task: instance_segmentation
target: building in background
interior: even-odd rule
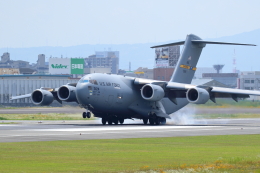
[[[254,90],[260,90],[260,71],[243,71],[245,72],[241,72],[240,77],[238,80],[238,87],[239,89]]]
[[[172,75],[174,71],[174,68],[154,68],[153,75],[153,79],[155,80],[168,81],[170,80]]]
[[[2,57],[1,55],[0,68],[30,68],[29,62],[20,60],[15,61],[10,59],[10,53],[6,52],[7,53],[3,53]]]
[[[92,55],[85,59],[86,68],[101,68],[102,71],[102,68],[108,68],[112,69],[110,71],[111,74],[118,74],[119,66],[119,51],[96,51],[94,55]]]
[[[207,86],[222,87],[228,88],[230,87],[226,85],[213,79],[193,79],[191,83],[193,85],[202,85]]]
[[[202,76],[203,79],[213,79],[217,81],[226,85],[231,88],[237,88],[237,80],[239,76],[238,73],[221,73],[224,66],[223,64],[215,64],[214,66],[213,64],[213,68],[217,71],[214,73],[203,73]]]
[[[82,58],[50,58],[49,61],[49,74],[59,74],[73,75],[74,79],[75,78],[79,77],[78,78],[83,76],[84,72],[84,59]]]
[[[237,88],[237,85],[238,73],[203,73],[203,79],[213,79],[230,87],[231,88]]]
[[[153,69],[149,69],[145,67],[139,67],[139,68],[133,71],[129,71],[119,70],[119,74],[122,75],[131,77],[140,78],[149,79],[153,79]]]
[[[47,63],[46,65],[45,58],[45,54],[39,54],[38,57],[37,63],[34,65],[36,66],[34,66],[37,71],[37,74],[48,74],[49,72],[49,67]]]
[[[29,68],[19,68],[20,75],[21,74],[25,75],[32,74],[37,74],[37,70]]]
[[[70,78],[70,75],[0,75],[0,105],[17,106],[36,106],[31,102],[30,98],[26,98],[12,101],[10,101],[10,97],[13,96],[23,95],[26,94],[31,93],[36,89],[38,89],[42,87],[57,88],[68,83],[77,83],[79,79],[76,79]],[[55,104],[51,106],[60,105],[60,104],[56,101],[54,101]]]
[[[170,67],[175,68],[179,59],[180,53],[180,46],[168,46],[170,47],[156,48],[155,51],[155,68],[159,68],[164,67],[168,68]]]
[[[104,67],[100,68],[102,67],[98,68],[85,68],[84,70],[84,74],[99,73],[111,73],[111,68],[106,68]]]
[[[12,75],[16,75],[20,74],[20,73],[19,69],[13,68],[0,68],[0,75],[10,75],[8,74]]]
[[[153,75],[155,80],[162,80],[166,81],[170,80],[172,74],[176,66],[180,56],[180,46],[168,46],[170,47],[156,48],[155,51],[155,64],[154,73]]]
[[[195,72],[194,77],[194,79],[202,79],[203,78],[202,74],[205,73],[216,73],[216,70],[212,67],[198,67]]]

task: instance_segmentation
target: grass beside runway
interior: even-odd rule
[[[82,118],[82,114],[75,114],[57,113],[38,113],[36,114],[0,114],[0,120],[91,120],[95,119],[93,118],[87,119],[89,118],[84,119]]]
[[[35,142],[1,143],[0,152],[0,172],[93,172],[140,172],[144,171],[147,172],[151,170],[159,172],[169,172],[166,170],[176,170],[179,172],[191,172],[191,170],[199,172],[207,172],[211,171],[216,172],[220,171],[237,172],[248,172],[252,171],[256,172],[260,172],[260,135],[228,135],[224,136],[210,136],[188,137],[158,138],[124,139],[94,140],[70,141]]]

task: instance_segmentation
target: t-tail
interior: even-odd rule
[[[199,37],[193,34],[189,34],[191,35],[187,35],[187,37],[185,41],[181,41],[179,42],[161,45],[150,47],[152,48],[163,47],[179,45],[183,45],[184,44],[182,52],[170,80],[170,82],[174,82],[190,84],[197,68],[196,66],[203,48],[208,44],[217,44],[238,45],[255,46],[257,45],[249,44],[232,43],[220,42],[204,41]]]

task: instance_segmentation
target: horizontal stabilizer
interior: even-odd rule
[[[165,47],[178,45],[182,45],[186,42],[184,41],[179,41],[181,42],[177,42],[168,44],[159,45],[151,47],[152,48]]]
[[[246,44],[236,43],[220,42],[209,41],[201,40],[191,40],[192,43],[197,44],[219,44],[232,45],[236,45],[251,46],[255,46],[257,45],[251,44]],[[152,48],[166,47],[171,46],[182,45],[186,42],[185,41],[181,41],[179,42],[171,43],[167,44],[159,45],[151,47]]]
[[[209,41],[201,40],[193,40],[190,42],[198,44],[202,43],[205,44],[220,44],[233,45],[237,45],[252,46],[257,46],[253,44],[248,44],[234,43],[220,42]]]

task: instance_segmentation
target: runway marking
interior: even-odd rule
[[[79,133],[59,134],[42,134],[36,133],[38,134],[26,135],[0,135],[0,137],[30,137],[51,136],[64,136],[79,135]],[[227,130],[225,131],[232,130],[237,130],[241,131],[246,130],[251,130],[260,129],[258,128],[243,128],[243,130],[242,130],[239,128],[230,128],[228,129],[192,129],[195,131],[216,131]],[[174,130],[156,131],[139,131],[137,132],[144,133],[152,133],[150,132],[156,133],[173,132],[189,132],[192,130],[184,130],[186,129],[180,130],[180,129],[178,130]],[[125,131],[117,132],[119,131],[114,132],[116,131],[109,131],[101,133],[104,134],[117,134],[132,133],[136,133],[136,131]],[[95,132],[97,133],[89,132],[91,133],[81,133],[81,135],[89,135],[94,134],[92,135],[101,134],[97,132],[99,131]]]
[[[149,133],[153,132],[157,133],[170,132],[177,132],[179,131],[184,132],[188,132],[192,130],[190,129],[190,130],[172,130],[156,131],[139,131],[137,132],[143,133],[143,132],[145,133]],[[242,129],[238,127],[239,128],[231,128],[225,129],[227,128],[223,129],[225,128],[221,129],[191,129],[195,131],[215,131],[219,130],[217,131],[226,130],[240,130]],[[103,134],[106,133],[129,133],[129,132],[129,131],[115,132],[111,131],[112,132],[103,132]],[[253,130],[258,129],[260,128],[243,128],[242,130]],[[98,133],[80,133],[83,134],[100,134]],[[130,132],[134,133],[136,133],[136,131],[131,131]]]
[[[159,133],[170,132],[191,132],[191,130],[195,132],[204,131],[225,131],[229,134],[233,134],[231,130],[236,130],[242,132],[242,131],[253,130],[260,129],[258,128],[244,128],[242,129],[238,127],[236,128],[227,128],[216,129],[208,128],[204,129],[200,128],[192,129],[182,129],[184,128],[176,129],[170,129],[162,131],[154,131],[156,130],[148,131],[137,131],[141,134],[139,135],[143,135],[140,133],[152,133],[148,136],[142,136],[144,137],[148,137],[153,136],[153,133]],[[87,133],[78,133],[56,134],[49,134],[43,133],[45,134],[40,133],[28,135],[0,135],[0,141],[1,143],[1,138],[4,139],[4,138],[21,137],[29,138],[36,137],[36,138],[47,137],[47,139],[49,135],[50,139],[52,136],[68,136],[79,137],[80,135],[80,134],[86,137],[86,135],[100,135],[100,131],[92,132],[94,131]],[[125,134],[134,135],[132,134],[137,132],[136,131],[104,131],[106,132],[102,132],[102,134]],[[259,134],[259,132],[252,132],[254,133],[249,133],[252,134]],[[84,137],[80,138],[78,139],[84,139]],[[140,138],[139,137],[138,134],[136,137]],[[175,134],[173,133],[173,137],[172,135],[173,138]],[[163,138],[164,134],[162,134],[162,136]],[[224,135],[226,134],[221,134]]]
[[[75,128],[57,129],[30,129],[33,131],[62,131],[60,132],[69,131],[113,131],[130,130],[156,130],[173,129],[179,129],[190,128],[194,129],[201,128],[216,128],[221,126],[150,126],[148,127],[118,127],[100,128]]]
[[[0,126],[6,126],[4,127],[9,126],[16,126],[18,125],[10,124],[0,124]]]

